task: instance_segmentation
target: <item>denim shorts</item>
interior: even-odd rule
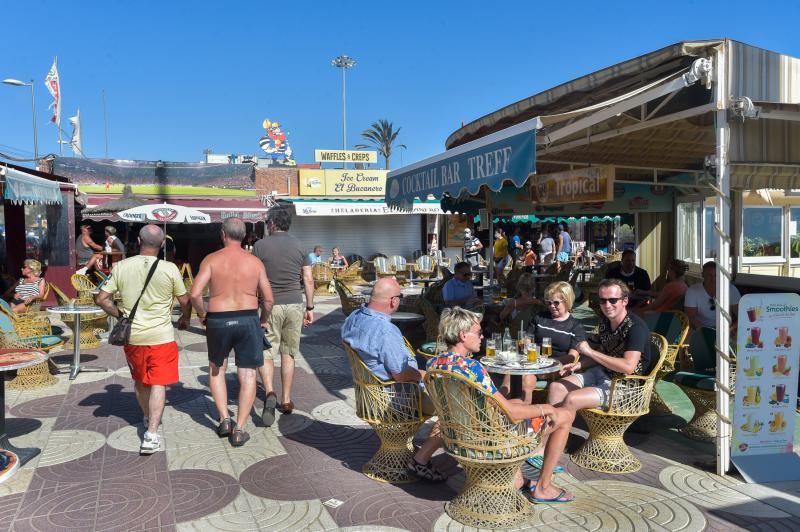
[[[575,376],[578,380],[579,384],[582,388],[593,388],[597,391],[600,401],[600,408],[607,409],[609,405],[610,388],[611,384],[611,378],[603,366],[593,366],[584,372],[576,373]]]

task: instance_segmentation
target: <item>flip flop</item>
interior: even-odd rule
[[[553,504],[570,503],[575,501],[574,495],[567,495],[567,491],[565,489],[561,489],[559,495],[552,499],[541,499],[535,498],[532,494],[531,501],[535,504]]]
[[[526,462],[534,468],[534,469],[541,470],[543,466],[543,455],[536,455],[530,457],[526,459]],[[563,466],[557,465],[552,469],[554,474],[560,473],[564,473],[565,470]]]

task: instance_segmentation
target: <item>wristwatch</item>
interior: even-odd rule
[[[306,306],[306,311],[310,311],[314,310],[314,306]]]

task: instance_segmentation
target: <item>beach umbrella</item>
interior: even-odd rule
[[[121,219],[129,222],[146,223],[156,223],[164,225],[164,231],[166,236],[166,225],[183,223],[194,224],[206,224],[211,222],[210,216],[207,214],[192,208],[173,204],[164,203],[160,204],[150,204],[144,205],[116,213]],[[166,258],[166,246],[163,252]]]
[[[130,186],[126,184],[120,197],[105,203],[89,208],[83,209],[80,213],[84,216],[108,215],[135,208],[147,204],[146,200],[134,194]]]

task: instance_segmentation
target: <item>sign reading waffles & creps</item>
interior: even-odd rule
[[[378,159],[377,155],[377,151],[336,150],[331,150],[315,149],[315,161],[323,163],[325,162],[338,163],[350,162],[355,163],[376,163]]]
[[[531,179],[531,191],[532,199],[541,205],[608,201],[613,200],[614,166],[600,166],[547,174],[537,175]]]

